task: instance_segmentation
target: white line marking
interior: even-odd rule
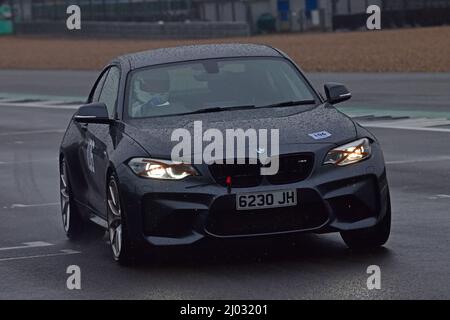
[[[65,104],[57,105],[53,105],[38,103],[8,103],[2,102],[1,104],[0,102],[0,107],[15,107],[34,108],[38,108],[59,109],[71,109],[75,110],[79,108],[82,104],[78,105],[69,105]]]
[[[30,135],[39,134],[58,133],[63,133],[67,130],[63,129],[52,129],[48,130],[38,130],[26,131],[4,132],[0,133],[0,136],[4,136],[23,135]]]
[[[37,242],[31,242],[23,243],[23,246],[8,247],[0,248],[0,251],[14,250],[21,249],[35,248],[40,247],[44,247],[53,246],[53,244],[45,242],[39,241],[35,241]]]
[[[450,125],[450,120],[443,118],[432,118],[434,119],[426,118],[408,118],[410,119],[394,120],[387,120],[373,121],[374,125],[381,126],[397,127],[408,128],[425,128],[439,126]],[[367,124],[371,122],[367,122],[361,121]]]
[[[0,165],[5,165],[22,164],[34,163],[43,162],[51,162],[59,160],[56,158],[50,158],[48,159],[40,159],[25,161],[0,161]]]
[[[428,197],[429,200],[433,200],[446,199],[450,199],[450,195],[445,195],[441,194],[443,195],[436,195]]]
[[[440,128],[430,128],[410,127],[406,127],[391,125],[380,125],[376,124],[362,123],[363,126],[371,128],[377,128],[394,129],[403,130],[422,131],[435,132],[450,133],[450,129]]]
[[[61,251],[61,252],[69,254],[77,254],[82,252],[70,249],[64,249],[59,251]]]
[[[40,255],[26,256],[17,257],[5,258],[0,258],[0,262],[8,261],[21,260],[29,259],[42,258],[50,257],[63,256],[69,255],[80,254],[81,252],[73,250],[60,250],[60,252],[59,253],[49,254]]]
[[[49,100],[45,101],[41,101],[32,103],[33,104],[39,104],[39,105],[43,104],[47,106],[73,106],[78,109],[79,106],[83,105],[83,102],[79,102],[73,101],[74,102],[69,101],[59,100]]]
[[[19,208],[23,208],[38,207],[53,206],[60,205],[60,203],[43,203],[41,204],[27,204],[29,205],[23,204],[13,204],[9,207],[12,209]]]
[[[450,156],[435,156],[437,157],[429,158],[422,158],[416,159],[402,160],[386,161],[386,164],[390,165],[397,164],[410,164],[414,163],[433,162],[437,162],[450,160]]]

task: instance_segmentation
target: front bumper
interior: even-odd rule
[[[160,181],[137,178],[126,165],[120,166],[117,171],[119,177],[128,230],[133,241],[144,242],[157,246],[186,245],[194,243],[206,238],[237,238],[311,232],[321,233],[345,231],[374,227],[383,217],[387,209],[388,187],[383,157],[380,149],[375,147],[371,158],[360,163],[345,167],[323,166],[318,162],[310,177],[300,182],[282,185],[273,185],[267,184],[251,188],[235,188],[229,194],[226,188],[212,182],[204,170],[203,178],[189,178],[182,181]],[[249,211],[236,211],[236,193],[260,192],[297,189],[298,204],[296,207]]]

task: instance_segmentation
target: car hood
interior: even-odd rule
[[[316,144],[338,144],[356,138],[356,130],[354,122],[348,117],[329,104],[324,104],[319,106],[303,106],[283,108],[267,108],[258,110],[252,109],[178,116],[158,117],[128,120],[125,125],[124,132],[143,147],[152,157],[170,158],[173,147],[178,144],[179,140],[171,141],[172,132],[178,128],[187,129],[191,134],[194,138],[194,121],[202,121],[202,132],[212,128],[220,130],[225,138],[226,129],[268,129],[279,129],[280,150],[283,154],[283,146],[289,145]],[[210,143],[205,142],[204,146]],[[319,134],[325,132],[323,136]]]

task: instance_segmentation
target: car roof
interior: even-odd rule
[[[247,44],[212,44],[208,45],[202,45],[182,46],[158,49],[140,52],[124,55],[117,58],[118,62],[127,64],[131,70],[144,67],[163,64],[197,60],[220,58],[247,57],[282,57],[281,53],[273,48],[265,45]]]

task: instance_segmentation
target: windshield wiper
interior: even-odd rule
[[[226,107],[214,107],[204,108],[189,112],[179,114],[175,114],[176,116],[185,115],[195,114],[210,113],[221,112],[235,110],[243,110],[254,109],[278,107],[284,107],[304,105],[309,105],[316,104],[315,100],[312,99],[310,100],[288,101],[284,102],[256,107],[255,105],[228,106]]]
[[[227,111],[234,110],[242,110],[253,109],[257,107],[254,105],[243,105],[241,106],[236,106],[220,107],[204,108],[191,112],[184,113],[182,114],[177,114],[180,115],[197,114],[206,113],[210,113]]]
[[[287,101],[273,104],[257,107],[260,108],[267,108],[286,107],[292,106],[307,105],[311,105],[316,104],[316,101],[312,99],[308,100],[304,100],[292,101]]]

